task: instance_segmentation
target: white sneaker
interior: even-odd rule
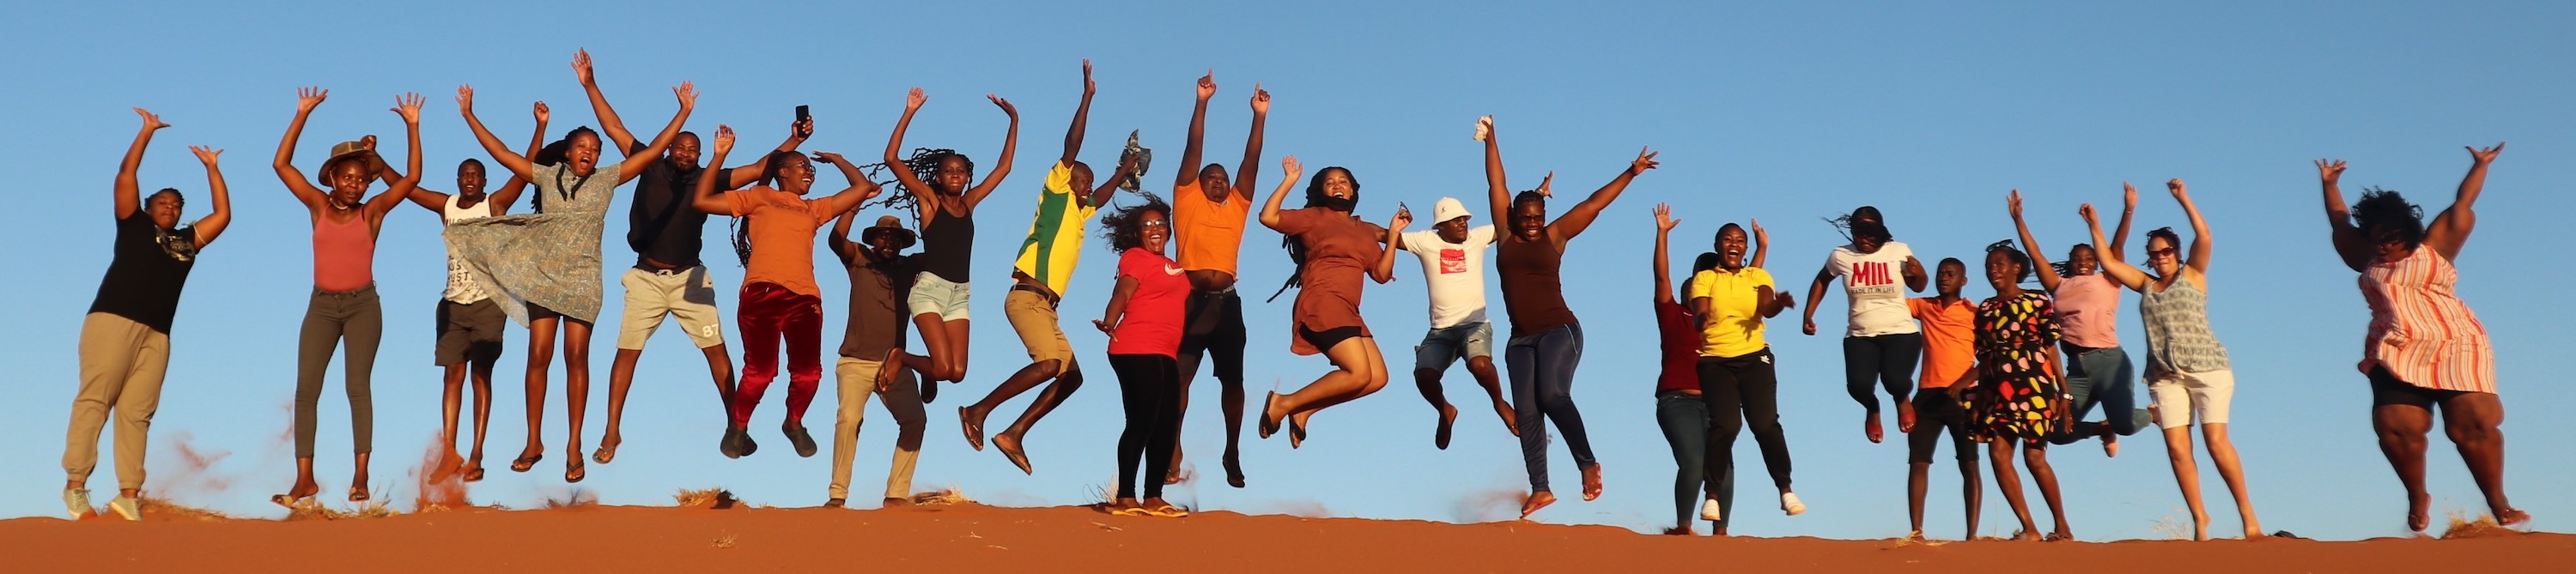
[[[1715,500],[1704,500],[1699,516],[1703,519],[1713,522],[1723,520],[1723,510],[1719,502]]]
[[[1800,515],[1806,511],[1806,507],[1794,493],[1781,493],[1781,508],[1787,515],[1792,516]]]
[[[79,520],[84,516],[95,512],[95,508],[91,504],[89,497],[89,490],[74,488],[63,491],[63,500],[66,505],[66,509],[72,520]]]
[[[120,496],[112,499],[108,506],[110,510],[129,521],[141,521],[141,514],[139,508],[139,500],[130,497]]]

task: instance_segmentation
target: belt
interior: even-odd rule
[[[1010,290],[1013,291],[1023,291],[1032,293],[1037,295],[1048,302],[1051,307],[1060,304],[1060,295],[1054,294],[1043,288],[1025,283],[1014,282]]]
[[[639,262],[633,269],[661,276],[684,276],[689,274],[700,266],[693,266],[665,269],[653,267]]]

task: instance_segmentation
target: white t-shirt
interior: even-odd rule
[[[1466,243],[1453,243],[1443,240],[1436,230],[1409,232],[1402,235],[1405,250],[1414,254],[1421,263],[1429,292],[1431,328],[1436,329],[1487,321],[1484,276],[1486,252],[1493,244],[1496,232],[1491,224],[1468,229]]]
[[[452,251],[447,259],[448,269],[447,285],[442,294],[443,299],[460,304],[470,304],[488,299],[490,295],[478,285],[464,266],[456,259]],[[491,217],[493,205],[488,198],[471,208],[458,208],[460,201],[457,196],[451,195],[447,203],[443,206],[442,215],[444,222],[451,223],[464,220]]]
[[[1912,317],[1906,301],[1903,271],[1905,261],[1913,255],[1909,247],[1902,242],[1889,241],[1874,253],[1862,254],[1850,245],[1838,247],[1830,254],[1825,266],[1826,273],[1842,278],[1849,305],[1848,337],[1862,337],[1919,332],[1919,327]]]

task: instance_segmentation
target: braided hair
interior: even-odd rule
[[[1988,254],[2003,253],[2020,268],[2020,273],[2015,278],[2016,283],[2027,282],[2034,273],[2029,256],[2016,247],[2014,240],[2006,239],[1989,244],[1984,250]]]
[[[2401,242],[2410,250],[2420,246],[2426,233],[2421,208],[2406,201],[2397,190],[2372,187],[2366,190],[2351,211],[2350,215],[2355,225],[2365,238],[2375,243]]]
[[[1882,244],[1893,241],[1892,234],[1885,225],[1883,216],[1875,206],[1861,206],[1851,213],[1824,220],[1843,234],[1847,240],[1856,242],[1860,238],[1871,238]]]
[[[748,258],[752,251],[747,214],[738,214],[731,220],[732,243],[741,266],[747,268]],[[762,186],[772,186],[786,162],[802,156],[797,153],[786,151],[772,151],[764,157],[758,184]],[[702,170],[699,177],[709,177],[713,175]]]
[[[1142,215],[1149,212],[1161,214],[1168,225],[1171,219],[1171,207],[1161,198],[1149,192],[1138,192],[1145,200],[1138,204],[1122,206],[1101,217],[1103,228],[1102,237],[1107,240],[1107,247],[1114,253],[1122,253],[1129,249],[1141,247],[1143,243]]]
[[[1352,193],[1349,203],[1354,207],[1359,197],[1360,183],[1348,169],[1340,166],[1328,166],[1316,172],[1311,178],[1305,192],[1306,208],[1327,206],[1339,202],[1324,191],[1324,182],[1326,174],[1338,171],[1350,182]],[[1308,248],[1300,236],[1284,233],[1282,242],[1295,268],[1280,288],[1266,302],[1274,300],[1290,288],[1302,288],[1303,277],[1308,259]]]
[[[2093,249],[2093,245],[2086,243],[2077,243],[2070,247],[2067,255],[2063,260],[2050,263],[2051,268],[2061,277],[2071,276],[2075,275],[2075,269],[2073,265],[2073,260],[2076,253]],[[2100,257],[2097,251],[2096,259]]]
[[[935,186],[943,172],[942,165],[946,159],[953,157],[964,163],[966,173],[971,176],[975,169],[973,161],[968,157],[951,149],[941,148],[916,148],[912,156],[902,162],[902,167],[919,180]],[[909,210],[921,217],[919,200],[909,188],[888,181],[881,183],[889,192],[867,205],[890,207]],[[873,179],[882,171],[894,167],[884,162],[860,167]]]

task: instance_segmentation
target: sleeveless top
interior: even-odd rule
[[[2186,279],[2177,278],[2171,285],[2158,292],[2151,284],[2142,294],[2139,305],[2143,327],[2148,339],[2148,367],[2150,372],[2193,373],[2230,369],[2227,352],[2212,332],[2207,315],[2207,294]]]
[[[469,304],[489,299],[489,294],[473,281],[470,272],[450,249],[447,259],[447,282],[441,299],[460,304]],[[459,208],[460,197],[452,195],[442,207],[442,218],[445,224],[493,216],[493,205],[489,198],[470,208]]]
[[[2392,262],[2376,262],[2363,270],[2357,281],[2373,316],[2365,341],[2363,371],[2382,366],[2398,379],[2419,387],[2439,390],[2496,393],[2493,351],[2483,325],[2455,292],[2458,275],[2450,261],[2428,248],[2419,248],[2407,258]]]
[[[1537,241],[1524,241],[1515,235],[1502,239],[1497,248],[1496,265],[1507,313],[1512,322],[1510,334],[1514,337],[1533,335],[1578,322],[1564,301],[1559,274],[1563,255],[1544,239]]]
[[[921,233],[923,270],[951,283],[968,284],[971,251],[975,227],[970,210],[966,215],[949,215],[944,207],[932,211]],[[964,201],[952,197],[949,201]]]
[[[526,326],[531,318],[529,307],[539,307],[578,321],[594,322],[599,314],[603,294],[601,256],[604,219],[621,178],[622,163],[603,162],[587,177],[574,176],[565,163],[532,166],[530,197],[546,199],[542,212],[461,221],[447,225],[444,233],[452,252],[466,266],[478,286],[483,287],[514,321]]]
[[[372,284],[372,258],[375,246],[375,239],[362,210],[345,223],[333,223],[327,213],[316,217],[312,238],[314,249],[314,285],[318,290],[339,292],[362,289]]]

